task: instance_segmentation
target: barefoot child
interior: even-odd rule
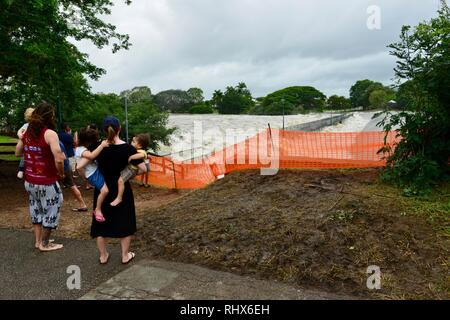
[[[109,146],[108,141],[102,141],[100,145],[92,152],[87,149],[98,142],[98,132],[95,130],[87,128],[82,128],[79,133],[78,140],[78,147],[76,148],[75,155],[78,170],[81,170],[80,174],[84,174],[89,183],[100,191],[97,202],[94,206],[94,214],[96,221],[104,223],[105,219],[101,211],[101,206],[109,191],[107,187],[103,176],[99,170],[95,159],[101,152],[104,148]]]
[[[116,206],[122,202],[122,199],[126,182],[133,178],[138,174],[139,170],[137,166],[148,158],[146,150],[150,143],[150,138],[148,134],[138,134],[137,136],[133,137],[132,144],[137,150],[137,153],[129,157],[129,163],[127,167],[121,172],[121,175],[118,180],[118,193],[116,199],[109,205]]]
[[[25,121],[26,123],[18,130],[17,135],[21,141],[28,127],[28,123],[31,116],[34,110],[34,108],[29,107],[31,108],[27,108],[24,114]],[[22,179],[24,175],[24,158],[22,155],[19,165],[17,176],[20,179]]]

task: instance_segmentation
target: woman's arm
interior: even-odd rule
[[[77,169],[82,169],[90,162],[92,161],[84,157],[81,157],[77,162]]]
[[[87,150],[82,153],[82,157],[86,158],[90,160],[93,160],[98,157],[101,152],[103,149],[104,148],[109,146],[109,143],[105,140],[103,140],[101,144],[93,151],[91,152]]]
[[[143,153],[139,152],[129,157],[128,162],[133,161],[131,160],[136,160],[145,159],[145,155]]]
[[[19,140],[16,146],[15,155],[17,157],[22,157],[23,155],[23,148],[24,146],[22,140]]]
[[[74,147],[78,147],[78,134],[77,130],[74,134],[74,140],[73,138],[74,142]]]
[[[54,157],[56,168],[60,177],[64,177],[64,161],[66,158],[60,147],[59,140],[58,136],[55,131],[51,130],[47,130],[44,135],[45,140],[48,145],[49,145],[51,150]]]

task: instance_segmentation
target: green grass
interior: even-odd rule
[[[10,155],[0,155],[0,160],[7,161],[20,161],[20,158],[15,157],[14,153]],[[1,136],[0,134],[0,143],[9,142],[17,142],[17,139],[11,137],[5,136]],[[0,151],[15,151],[15,147],[14,146],[8,147],[1,147],[0,145]]]
[[[450,182],[448,181],[440,183],[429,195],[421,196],[414,196],[408,197],[403,194],[403,190],[393,185],[378,181],[371,185],[369,190],[373,190],[373,194],[380,194],[379,190],[383,190],[383,195],[388,197],[397,199],[397,202],[402,205],[404,211],[402,213],[403,216],[410,215],[417,215],[425,218],[430,225],[442,235],[450,238]]]

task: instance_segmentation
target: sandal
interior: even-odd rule
[[[88,210],[88,208],[86,207],[84,208],[73,208],[72,211],[75,212],[87,212]]]
[[[93,213],[94,217],[97,222],[104,222],[106,221],[104,217],[100,216],[97,216],[96,214],[96,210],[94,210]]]
[[[107,256],[105,261],[103,263],[100,257],[99,260],[99,261],[101,265],[107,264],[109,260],[110,256],[109,252],[108,254],[107,252]]]
[[[128,252],[128,255],[129,259],[125,262],[122,261],[122,264],[127,264],[135,258],[136,254],[132,252]]]

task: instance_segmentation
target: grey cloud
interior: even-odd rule
[[[137,85],[147,85],[155,92],[171,88],[185,89],[194,86],[202,87],[208,97],[214,90],[245,81],[255,96],[260,96],[289,85],[313,85],[329,95],[335,93],[347,95],[349,87],[358,79],[368,78],[389,83],[393,75],[394,59],[389,56],[386,45],[397,39],[403,24],[414,24],[434,16],[439,0],[375,0],[371,1],[355,0],[320,0],[170,0],[134,1],[130,7],[117,0],[117,6],[107,19],[116,25],[121,32],[130,34],[133,45],[129,50],[114,55],[105,49],[98,50],[85,43],[79,45],[80,49],[89,53],[93,62],[109,72],[97,82],[91,82],[94,91],[115,92]],[[381,8],[382,30],[369,31],[366,26],[367,15],[366,10],[369,5],[377,5]]]

